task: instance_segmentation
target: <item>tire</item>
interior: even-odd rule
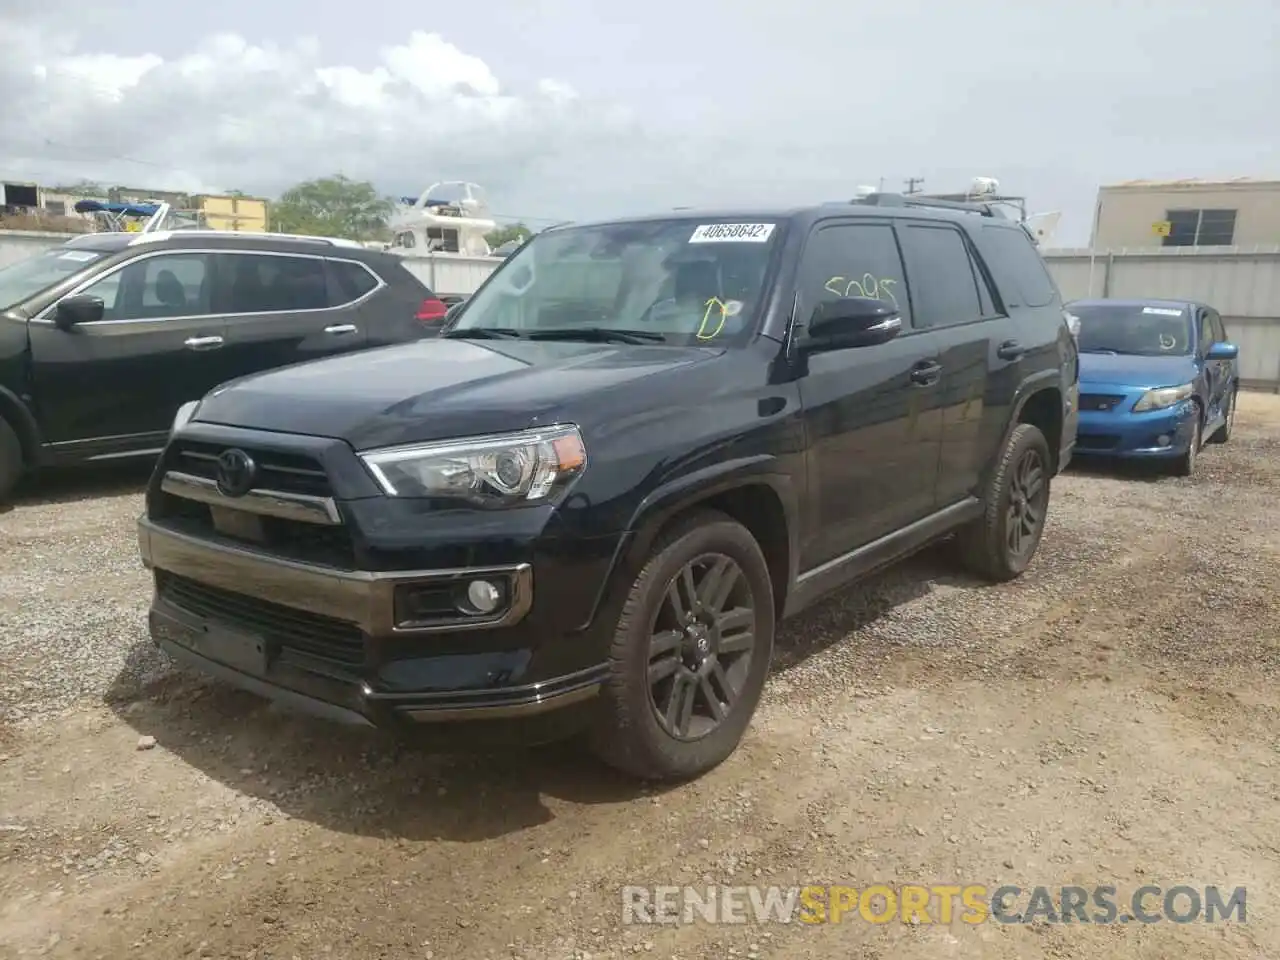
[[[0,504],[7,503],[10,495],[23,475],[24,469],[24,460],[20,441],[16,433],[7,421],[0,417]]]
[[[719,512],[701,511],[680,521],[659,539],[631,587],[618,620],[610,652],[609,673],[600,698],[601,715],[588,737],[591,750],[605,763],[634,777],[650,780],[692,779],[716,767],[735,751],[760,701],[772,653],[775,622],[774,598],[767,563],[759,545],[747,528]],[[701,622],[676,629],[690,609],[687,572],[702,603]],[[731,587],[720,608],[733,614],[714,616],[715,587],[710,574],[720,571],[719,585]],[[712,718],[712,697],[724,716],[717,721]]]
[[[1174,463],[1174,475],[1187,478],[1193,474],[1199,453],[1203,445],[1203,439],[1202,435],[1204,418],[1203,412],[1197,404],[1197,412],[1195,421],[1193,425],[1193,434],[1187,450]]]
[[[962,564],[978,575],[993,582],[1009,581],[1021,575],[1031,563],[1042,536],[1049,502],[1051,481],[1049,446],[1043,434],[1035,425],[1021,423],[1014,428],[987,483],[983,499],[984,515],[957,532],[956,543]],[[1015,547],[1011,542],[1015,529],[1019,534]]]
[[[1230,396],[1225,422],[1210,438],[1208,443],[1223,444],[1229,441],[1233,427],[1238,391],[1236,387]]]

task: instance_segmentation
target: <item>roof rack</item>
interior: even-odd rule
[[[953,210],[978,214],[983,216],[1002,219],[1008,219],[1000,209],[992,204],[980,202],[968,202],[924,196],[877,192],[853,199],[851,203],[875,206],[916,207]]]
[[[364,248],[358,241],[345,238],[312,236],[284,233],[224,231],[196,229],[192,228],[157,231],[140,234],[130,242],[130,246],[169,239],[178,235],[191,235],[203,238],[214,237],[221,239],[233,238],[240,241],[279,241],[283,240],[347,248]]]

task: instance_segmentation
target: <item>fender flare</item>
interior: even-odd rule
[[[17,394],[0,385],[0,416],[10,423],[17,434],[23,449],[26,467],[30,468],[38,465],[41,442],[41,433],[35,417],[25,402]]]
[[[782,507],[788,542],[787,590],[794,583],[798,568],[798,548],[799,498],[791,475],[779,469],[778,458],[768,453],[724,461],[670,478],[646,495],[634,510],[616,547],[583,628],[594,621],[616,587],[619,573],[647,556],[660,531],[673,517],[699,503],[723,493],[750,486],[767,485],[777,496]]]
[[[1008,443],[1012,432],[1020,421],[1022,413],[1031,397],[1045,389],[1053,389],[1063,394],[1062,374],[1058,368],[1041,371],[1026,378],[1017,387],[1010,406],[1010,410],[997,451],[1003,450]],[[1061,450],[1054,450],[1050,452],[1056,459],[1060,454]],[[1067,412],[1064,407],[1062,414],[1065,423]]]

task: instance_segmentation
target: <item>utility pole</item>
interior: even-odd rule
[[[912,177],[907,179],[904,181],[907,187],[906,194],[910,195],[920,192],[916,186],[924,183],[924,179]]]

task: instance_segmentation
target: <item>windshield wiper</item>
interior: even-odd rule
[[[540,340],[582,340],[598,342],[610,342],[634,344],[665,342],[667,338],[664,334],[652,331],[627,330],[596,326],[536,329],[528,331],[526,335],[529,339]]]
[[[521,331],[508,328],[475,327],[471,328],[461,328],[448,331],[443,334],[443,338],[474,339],[521,339],[525,336]]]

